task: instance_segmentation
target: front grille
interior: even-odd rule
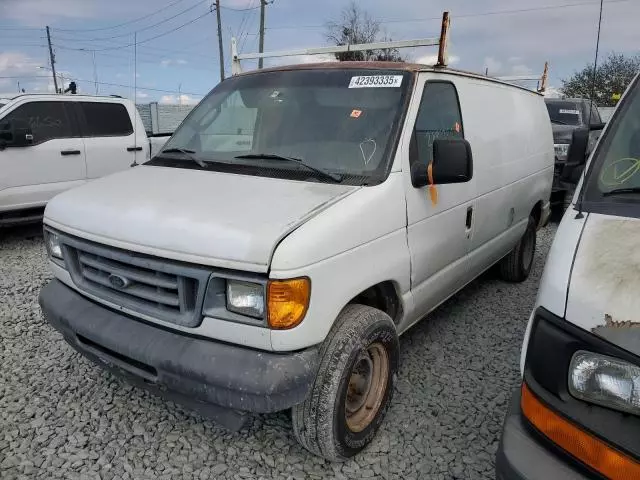
[[[193,327],[198,326],[202,320],[201,309],[208,278],[210,272],[204,269],[109,247],[62,235],[61,242],[63,246],[65,261],[75,284],[82,290],[96,297],[145,316],[184,326]]]

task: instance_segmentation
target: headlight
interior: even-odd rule
[[[577,351],[571,361],[569,372],[569,391],[575,398],[614,409],[640,415],[640,367],[636,366],[625,361],[606,356],[585,351]]]
[[[264,294],[264,286],[260,284],[232,280],[227,281],[226,293],[227,305],[227,309],[232,312],[257,318],[263,318],[265,307]]]
[[[51,257],[59,259],[63,259],[63,255],[59,237],[58,235],[49,231],[45,231],[45,235],[47,250]]]
[[[568,152],[570,144],[568,143],[557,143],[559,144],[554,144],[555,155],[558,160],[561,161],[565,161],[567,160]]]

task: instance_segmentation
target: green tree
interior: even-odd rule
[[[391,40],[382,30],[379,22],[375,20],[353,0],[342,10],[340,20],[333,20],[326,23],[326,37],[329,42],[339,46],[350,44],[358,44],[387,41]],[[405,61],[397,49],[381,49],[352,52],[343,52],[334,54],[339,61],[392,61],[401,62]]]
[[[563,95],[570,97],[578,97],[593,99],[598,106],[614,106],[617,102],[614,98],[614,94],[622,94],[640,69],[640,55],[628,57],[622,54],[610,53],[606,60],[596,68],[595,85],[592,98],[593,65],[588,65],[582,70],[573,74],[570,78],[562,80],[563,85],[561,89]]]

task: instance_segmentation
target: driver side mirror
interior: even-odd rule
[[[606,124],[603,123],[593,125],[589,128],[579,128],[573,131],[571,144],[570,144],[567,156],[567,160],[563,167],[561,175],[561,180],[567,183],[573,184],[577,184],[580,178],[588,157],[591,137],[590,134],[593,131],[599,131],[603,129]]]
[[[455,183],[464,183],[470,181],[473,175],[473,165],[471,147],[468,141],[463,139],[446,139],[443,138],[434,140],[433,145],[432,175],[434,185],[450,184]],[[424,187],[429,184],[428,173],[428,164],[417,160],[411,167],[411,177],[412,185],[416,188]]]
[[[34,140],[32,130],[28,123],[22,120],[13,120],[0,124],[0,151],[7,147],[23,147],[32,145]]]

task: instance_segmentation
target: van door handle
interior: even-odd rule
[[[473,206],[472,208],[471,206],[467,208],[466,217],[466,229],[469,230],[472,228],[473,212]]]
[[[144,149],[140,146],[136,146],[138,147],[129,147],[126,149],[128,152],[141,151]]]
[[[78,150],[64,150],[60,152],[62,156],[76,155],[80,155],[82,151]]]

